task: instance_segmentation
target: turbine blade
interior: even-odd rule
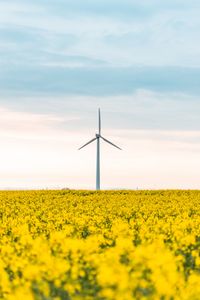
[[[101,135],[101,116],[100,107],[98,110],[99,124],[99,135]]]
[[[100,136],[104,141],[119,149],[119,150],[123,150],[122,149],[108,140],[101,136]]]
[[[95,138],[91,140],[78,149],[79,150],[80,150],[89,144],[96,140],[96,138]]]

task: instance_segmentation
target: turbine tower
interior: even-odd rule
[[[98,110],[98,133],[96,133],[95,138],[94,138],[88,142],[78,149],[79,150],[80,150],[91,143],[95,141],[97,141],[97,149],[96,166],[96,190],[100,190],[100,139],[101,139],[113,146],[119,149],[119,150],[123,150],[108,140],[104,138],[101,134],[101,116],[100,107]]]

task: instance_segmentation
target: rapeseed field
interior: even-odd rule
[[[200,299],[200,191],[103,191],[99,192],[77,191],[17,191],[15,192],[0,192],[0,299],[17,300],[71,300],[92,299],[105,300],[156,299],[162,300],[185,299]]]

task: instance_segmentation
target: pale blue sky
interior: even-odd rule
[[[0,0],[0,108],[7,115],[2,122],[1,135],[7,148],[11,142],[13,146],[26,152],[27,139],[21,140],[23,129],[27,127],[31,130],[23,136],[34,136],[35,119],[39,121],[46,130],[62,136],[77,137],[73,144],[65,150],[70,149],[71,160],[79,158],[73,156],[73,150],[79,146],[78,136],[90,137],[96,124],[96,111],[99,106],[102,108],[105,128],[120,142],[128,146],[126,156],[134,154],[134,149],[128,144],[130,140],[141,140],[140,131],[147,150],[150,140],[157,150],[164,143],[179,143],[181,153],[187,148],[187,157],[191,159],[200,147],[199,135],[200,127],[200,17],[200,2],[196,0],[191,1],[183,0],[145,0],[141,1],[127,0],[94,0],[79,1],[57,0],[30,1],[20,0]],[[171,181],[162,176],[160,168],[164,169],[167,156],[173,167],[168,171],[170,176],[175,163],[168,156],[170,152],[173,158],[181,156],[176,145],[174,149],[163,154],[162,149],[157,155],[161,161],[152,163],[148,170],[141,166],[143,159],[137,159],[139,178],[137,182],[130,177],[122,182],[122,187],[172,187],[199,187],[194,184],[197,175],[191,161],[191,168],[187,166],[187,180]],[[53,171],[49,162],[44,167],[52,169],[45,183],[35,179],[25,182],[23,186],[38,186],[68,183],[71,173],[75,178],[68,184],[74,187],[92,187],[93,172],[84,183],[81,178],[87,172],[87,168],[70,172],[66,162],[66,173],[60,173],[59,164],[54,166]],[[21,176],[19,170],[11,168],[7,178],[0,186],[22,186],[27,174],[42,174],[38,163],[38,168],[24,171],[20,184],[16,179]],[[119,186],[121,177],[112,181],[103,183],[105,187]],[[119,156],[119,173],[126,170],[126,162]],[[155,174],[155,180],[146,182],[143,175],[148,173],[152,179]],[[116,173],[113,162],[110,168],[110,174]],[[40,138],[34,138],[35,144],[40,148]],[[143,156],[149,162],[151,157],[145,152]],[[194,164],[200,165],[200,157],[197,156]],[[44,154],[40,153],[39,157],[41,161]],[[10,180],[9,174],[15,174]],[[57,176],[55,184],[54,172]],[[122,140],[126,135],[128,140]],[[0,176],[4,178],[5,171]],[[158,176],[160,181],[155,183]],[[58,153],[54,152],[57,158]]]

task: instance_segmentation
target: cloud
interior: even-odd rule
[[[38,114],[30,112],[23,112],[9,109],[5,107],[0,107],[0,112],[2,116],[0,123],[0,137],[1,141],[0,158],[1,169],[0,174],[1,181],[0,188],[10,187],[13,188],[24,188],[43,187],[50,186],[54,187],[58,184],[66,186],[65,185],[66,176],[65,169],[73,170],[73,164],[76,165],[71,159],[71,155],[77,147],[75,134],[63,129],[57,125],[64,123],[69,123],[74,120],[72,116],[63,118],[54,114]],[[74,175],[72,171],[72,176],[74,181]],[[67,176],[70,176],[69,171]]]
[[[80,188],[94,188],[95,178],[95,159],[96,151],[94,142],[82,151],[76,151],[79,146],[93,137],[95,132],[93,126],[88,130],[79,128],[71,130],[68,126],[63,128],[62,123],[65,122],[69,124],[73,122],[73,118],[62,117],[58,114],[43,114],[23,112],[1,107],[0,136],[1,140],[0,157],[1,168],[0,173],[0,188],[8,187],[13,188],[63,187]],[[119,151],[105,143],[101,142],[102,172],[102,188],[120,187],[125,188],[195,188],[199,187],[198,177],[199,179],[200,161],[199,155],[200,145],[200,130],[161,130],[116,128],[107,125],[108,115],[104,115],[102,132],[105,137],[122,147],[124,151]],[[84,124],[86,120],[82,113],[75,117],[80,121]]]
[[[66,124],[78,119],[77,117],[69,116],[71,117],[64,116],[66,117],[58,116],[59,115],[37,113],[18,111],[12,110],[2,106],[0,106],[0,112],[1,116],[0,125],[0,137],[4,138],[24,140],[46,140],[46,141],[51,139],[51,133],[55,134],[57,129],[59,126],[62,128],[61,124]],[[61,133],[63,131],[60,129]]]
[[[93,187],[95,171],[95,145],[90,145],[87,150],[80,153],[73,150],[94,135],[96,124],[96,111],[98,106],[102,107],[103,132],[126,150],[121,153],[115,152],[102,143],[103,156],[102,173],[104,187],[120,186],[125,187],[198,187],[199,169],[199,122],[200,66],[199,53],[200,49],[199,34],[200,18],[200,1],[172,0],[167,1],[151,0],[138,1],[134,0],[86,1],[53,0],[35,1],[29,4],[26,0],[0,1],[0,110],[1,116],[0,125],[1,149],[0,147],[1,186],[54,186],[58,184],[74,187]]]
[[[71,62],[72,66],[62,67],[56,64],[52,66],[50,62],[43,65],[25,65],[22,60],[19,64],[3,65],[0,74],[0,85],[1,93],[6,92],[8,95],[14,93],[36,94],[43,93],[47,95],[95,95],[118,95],[131,94],[139,89],[150,90],[161,92],[173,92],[190,94],[194,94],[198,95],[200,91],[200,68],[159,67],[139,67],[119,68],[103,66],[89,67],[72,67],[77,61],[72,59]],[[85,63],[80,57],[78,64]],[[66,64],[70,64],[70,59],[66,60]]]
[[[131,94],[138,89],[195,94],[199,94],[199,68],[200,64],[199,57],[200,46],[199,39],[199,12],[200,6],[198,2],[176,1],[168,1],[164,3],[159,1],[122,1],[98,2],[64,1],[36,1],[31,4],[19,0],[9,3],[4,1],[0,2],[0,85],[1,93],[6,94],[22,93],[28,94],[41,93],[59,95],[118,95]]]
[[[72,116],[71,122],[58,122],[58,127],[73,131],[77,130],[82,131],[95,130],[96,126],[96,116],[97,108],[101,106],[102,112],[102,117],[105,123],[105,128],[112,129],[116,128],[118,130],[122,129],[133,130],[151,130],[192,131],[196,131],[200,130],[199,118],[200,104],[198,95],[187,93],[173,92],[138,89],[130,94],[106,95],[93,96],[89,95],[44,95],[40,94],[33,96],[19,95],[16,102],[16,96],[6,97],[1,96],[1,102],[12,110],[22,110],[25,112],[34,112],[38,114],[46,114],[55,115],[65,120]]]
[[[200,45],[198,37],[199,33],[199,14],[200,6],[198,2],[178,1],[169,1],[165,2],[155,1],[145,1],[141,2],[131,1],[96,1],[83,1],[47,1],[36,1],[30,5],[23,1],[18,1],[12,4],[0,3],[0,26],[5,33],[0,35],[2,48],[12,51],[7,53],[7,57],[18,61],[18,56],[15,56],[14,45],[19,49],[22,54],[24,63],[41,63],[41,58],[47,56],[50,64],[57,64],[56,57],[47,55],[52,54],[59,57],[59,63],[65,65],[65,57],[81,57],[105,62],[109,65],[118,66],[142,65],[155,66],[169,66],[194,67],[200,65],[198,56]]]

